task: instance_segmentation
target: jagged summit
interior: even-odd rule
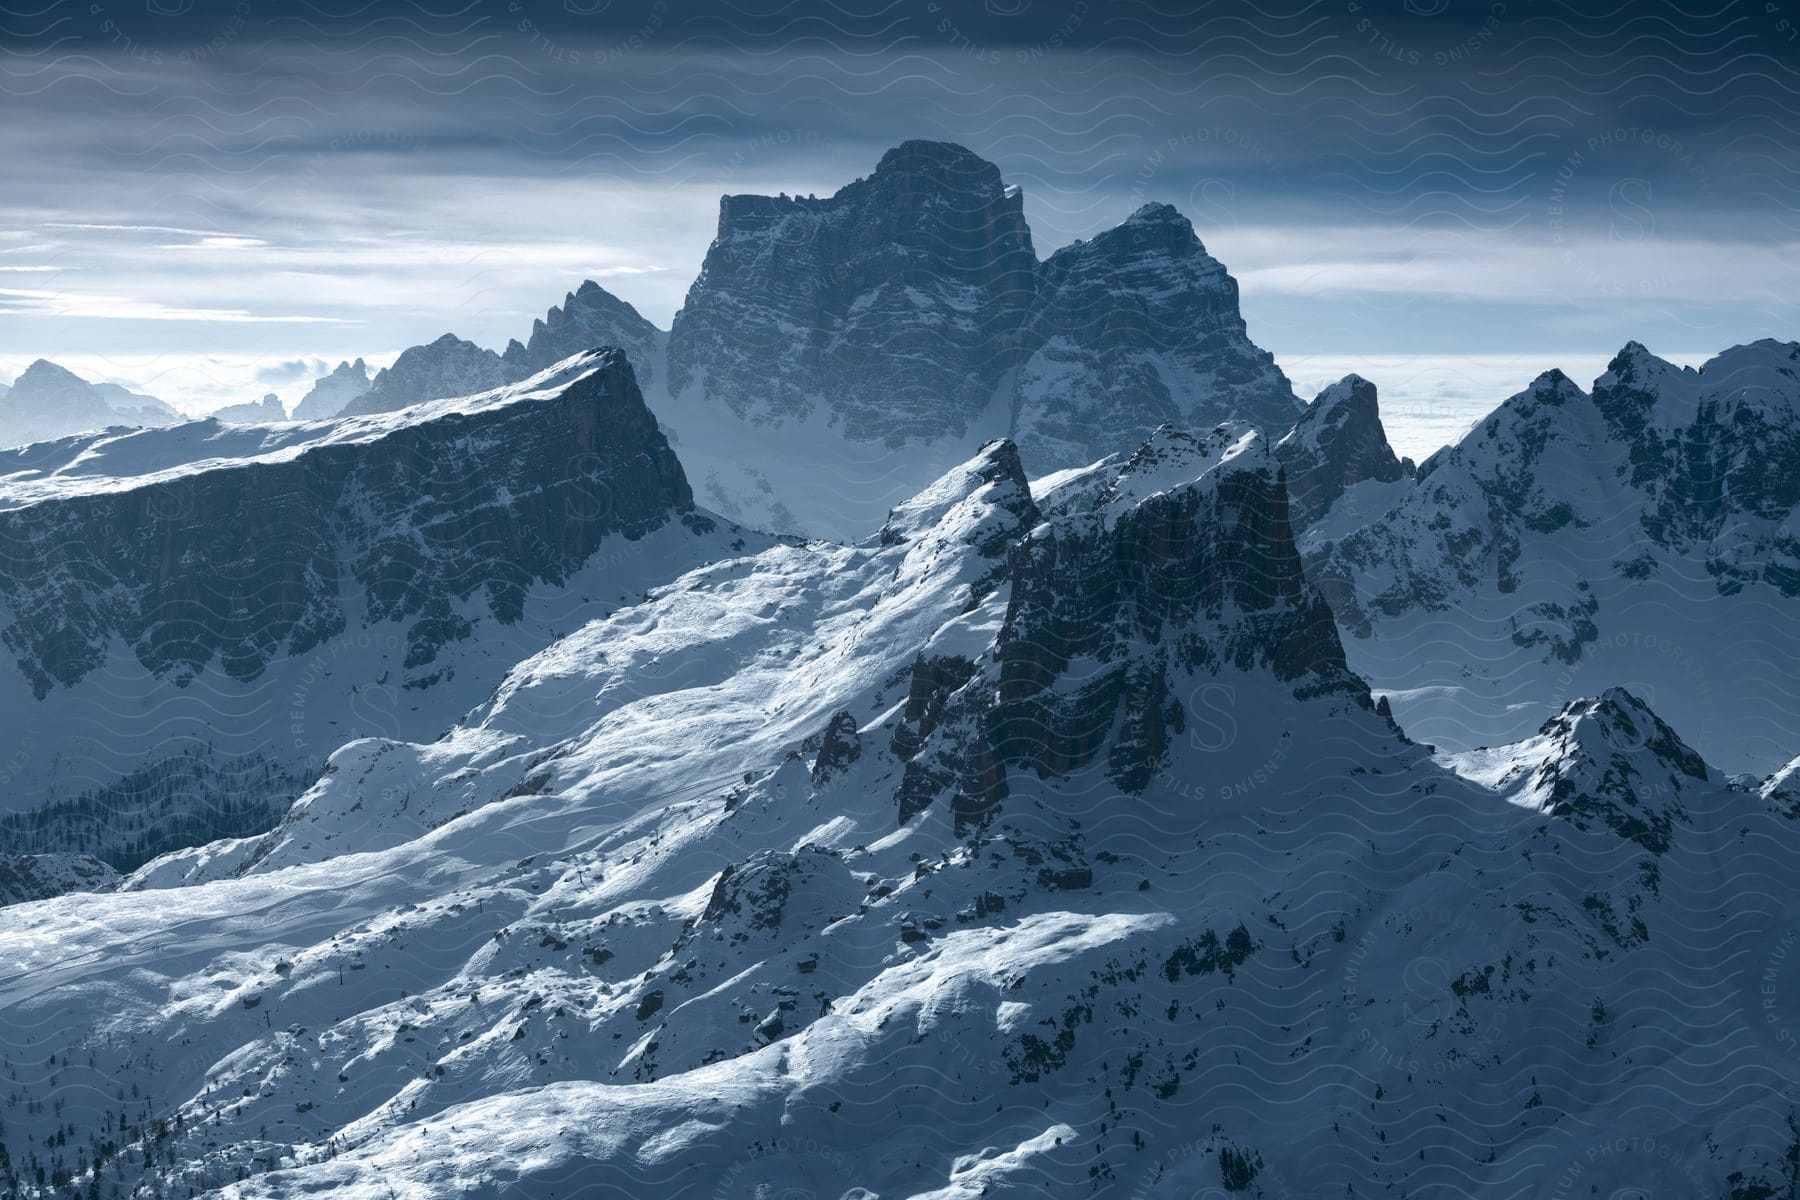
[[[1621,350],[1587,392],[1560,370],[1546,371],[1420,467],[1415,485],[1381,506],[1308,533],[1310,564],[1351,638],[1350,661],[1379,688],[1392,693],[1398,717],[1417,737],[1456,749],[1524,737],[1551,713],[1519,699],[1596,692],[1622,679],[1652,695],[1661,714],[1725,770],[1764,773],[1791,757],[1792,674],[1773,665],[1800,655],[1800,626],[1789,610],[1800,597],[1800,541],[1793,536],[1800,490],[1800,344],[1764,341],[1728,349],[1697,369],[1674,366],[1634,341]]]
[[[1239,310],[1237,284],[1222,265],[1206,253],[1188,220],[1168,205],[1145,205],[1126,222],[1056,252],[1042,266],[1038,297],[1022,337],[1030,350],[1017,375],[1013,397],[1015,434],[1041,470],[1067,469],[1129,449],[1161,423],[1202,430],[1228,419],[1246,419],[1276,437],[1287,430],[1302,411],[1289,382],[1269,354],[1252,344]]]
[[[511,341],[501,359],[514,374],[530,374],[589,348],[603,346],[619,346],[631,359],[641,387],[649,388],[657,381],[664,335],[634,308],[590,279],[568,294],[560,306],[553,306],[542,319],[535,320],[527,342]]]
[[[1680,822],[1690,817],[1682,798],[1715,781],[1706,762],[1640,699],[1622,687],[1610,687],[1596,697],[1571,701],[1542,725],[1534,738],[1494,750],[1479,750],[1446,756],[1453,769],[1529,805],[1566,819],[1585,831],[1606,829],[1654,854],[1668,853]]]
[[[359,357],[352,362],[348,360],[342,361],[328,374],[317,379],[295,408],[292,415],[297,420],[317,420],[335,417],[351,402],[368,390],[370,382],[367,366],[363,358]]]
[[[882,546],[904,544],[939,526],[951,510],[971,495],[979,493],[995,509],[1007,515],[1000,528],[979,535],[990,543],[996,531],[1000,535],[1036,524],[1038,513],[1016,443],[1008,439],[997,439],[984,445],[972,460],[951,471],[907,501],[892,508],[876,539]],[[999,547],[993,546],[990,552],[999,553]]]
[[[1273,450],[1286,469],[1288,493],[1295,525],[1304,528],[1314,524],[1342,501],[1346,492],[1362,483],[1391,484],[1405,477],[1406,468],[1388,443],[1380,417],[1377,386],[1359,375],[1351,374],[1322,390]]]
[[[1182,224],[1191,229],[1191,223],[1174,206],[1164,202],[1146,202],[1133,211],[1123,224],[1129,225],[1144,224]]]
[[[380,371],[367,391],[344,406],[339,414],[347,416],[387,412],[432,400],[472,395],[516,381],[520,373],[503,362],[499,355],[448,332],[431,342],[404,350],[393,365]]]

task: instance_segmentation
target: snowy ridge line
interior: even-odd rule
[[[467,396],[436,399],[412,407],[403,418],[384,413],[352,419],[296,423],[275,427],[257,426],[231,427],[207,417],[166,428],[86,435],[0,452],[0,512],[73,494],[108,492],[167,483],[190,474],[283,462],[324,447],[366,444],[421,423],[494,411],[516,403],[539,403],[556,400],[567,387],[592,377],[603,368],[606,351],[589,351],[548,368],[523,381]]]

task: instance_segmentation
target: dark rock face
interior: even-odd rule
[[[1800,344],[1766,340],[1727,353],[1707,364],[1699,374],[1671,366],[1634,341],[1625,347],[1594,386],[1593,400],[1613,437],[1627,448],[1629,483],[1648,494],[1640,525],[1651,542],[1680,551],[1705,550],[1721,538],[1737,541],[1762,522],[1778,527],[1730,553],[1710,555],[1721,591],[1761,580],[1790,597],[1800,596],[1800,537],[1779,527],[1800,503]]]
[[[444,644],[469,632],[455,604],[480,594],[496,620],[515,620],[531,583],[560,580],[612,533],[636,538],[693,507],[685,476],[645,407],[624,357],[614,351],[597,370],[550,399],[397,428],[372,443],[326,444],[287,460],[180,477],[153,488],[77,496],[0,513],[0,594],[11,613],[2,638],[38,694],[77,682],[104,663],[111,638],[120,638],[146,670],[180,683],[213,666],[236,679],[252,679],[277,655],[302,653],[345,629],[347,594],[359,592],[369,620],[408,620],[408,665],[429,663]]]
[[[1003,578],[1011,584],[1003,623],[991,650],[978,660],[954,655],[921,656],[912,667],[907,699],[890,749],[906,766],[896,799],[902,824],[946,797],[959,831],[984,824],[1008,796],[1008,772],[1064,777],[1103,756],[1108,780],[1124,792],[1142,791],[1167,760],[1172,737],[1186,727],[1185,680],[1229,671],[1268,672],[1301,700],[1335,693],[1372,708],[1366,687],[1348,670],[1329,608],[1302,575],[1280,470],[1263,439],[1246,425],[1224,426],[1205,439],[1164,427],[1124,463],[1048,500],[1036,526],[1010,542]]]
[[[834,714],[824,734],[810,773],[810,779],[815,787],[820,787],[859,759],[862,751],[860,736],[855,718],[851,713],[841,710]]]
[[[1248,421],[1276,436],[1290,426],[1301,409],[1274,358],[1251,342],[1239,310],[1237,283],[1203,247],[1190,222],[1167,204],[1144,205],[1121,225],[1056,252],[1042,265],[1037,299],[1024,335],[1029,351],[1015,387],[1014,433],[1040,472],[1084,465],[1111,453],[1132,451],[1159,424],[1204,430],[1230,418]]]
[[[119,876],[110,866],[91,856],[78,854],[27,854],[23,855],[0,855],[0,906],[45,899],[72,892],[111,890],[119,884]]]
[[[1291,517],[1298,528],[1305,528],[1323,516],[1347,489],[1363,481],[1395,482],[1406,472],[1388,442],[1379,415],[1376,385],[1353,374],[1321,392],[1276,446],[1274,454],[1285,470]]]
[[[1174,676],[1265,668],[1304,696],[1336,691],[1367,695],[1347,668],[1328,607],[1302,575],[1280,472],[1261,440],[1241,427],[1224,427],[1206,439],[1164,428],[1132,457],[1086,512],[1078,510],[1035,531],[1014,553],[1011,604],[999,646],[999,681],[992,741],[997,758],[1047,774],[1066,774],[1108,748],[1108,777],[1125,792],[1143,789],[1185,719]],[[1214,460],[1219,464],[1191,484],[1137,494],[1136,479],[1203,471]]]
[[[824,199],[743,195],[722,198],[718,234],[669,336],[670,391],[703,388],[705,402],[725,405],[742,418],[803,419],[826,404],[848,439],[899,444],[961,434],[989,404],[1001,374],[1017,361],[1019,332],[1035,290],[1037,264],[1018,191],[1004,186],[996,167],[957,145],[910,141],[884,155],[873,174]]]
[[[312,387],[295,408],[292,415],[295,420],[320,420],[336,416],[351,402],[368,390],[370,382],[366,364],[360,357],[353,362],[343,361],[329,374],[316,380]]]
[[[392,366],[379,371],[368,391],[345,405],[340,411],[345,416],[387,412],[430,400],[470,395],[502,386],[519,378],[496,353],[447,333],[428,345],[411,347],[402,353]]]
[[[628,303],[616,297],[590,279],[566,296],[561,307],[552,307],[544,318],[535,321],[527,343],[511,342],[502,357],[512,380],[526,378],[580,352],[601,347],[617,347],[624,350],[636,373],[640,387],[647,389],[655,382],[663,335]]]

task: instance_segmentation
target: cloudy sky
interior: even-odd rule
[[[1145,199],[1176,203],[1241,282],[1247,320],[1306,391],[1351,368],[1375,378],[1422,450],[1550,364],[1587,378],[1628,338],[1691,362],[1735,342],[1800,333],[1800,0],[1708,0],[1691,10],[1610,0],[1539,6],[1510,0],[1148,0],[435,0],[425,5],[343,0],[7,0],[0,18],[0,380],[40,355],[197,409],[274,390],[292,404],[321,364],[360,355],[376,362],[448,330],[497,348],[584,278],[595,278],[665,327],[706,249],[722,192],[829,192],[871,169],[883,149],[910,136],[954,139],[993,160],[1022,187],[1040,255],[1116,222]]]

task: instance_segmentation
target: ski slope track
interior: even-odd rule
[[[1199,435],[1161,428],[1141,448],[1032,487],[1014,444],[995,440],[901,505],[863,542],[759,545],[680,575],[524,658],[443,736],[349,741],[270,832],[159,857],[112,891],[0,907],[0,1172],[24,1194],[382,1197],[631,1195],[635,1197],[1374,1196],[1771,1196],[1793,1187],[1800,1016],[1793,766],[1752,787],[1729,781],[1628,688],[1571,700],[1514,745],[1442,756],[1409,739],[1350,666],[1325,599],[1302,571],[1278,449],[1248,423]]]

